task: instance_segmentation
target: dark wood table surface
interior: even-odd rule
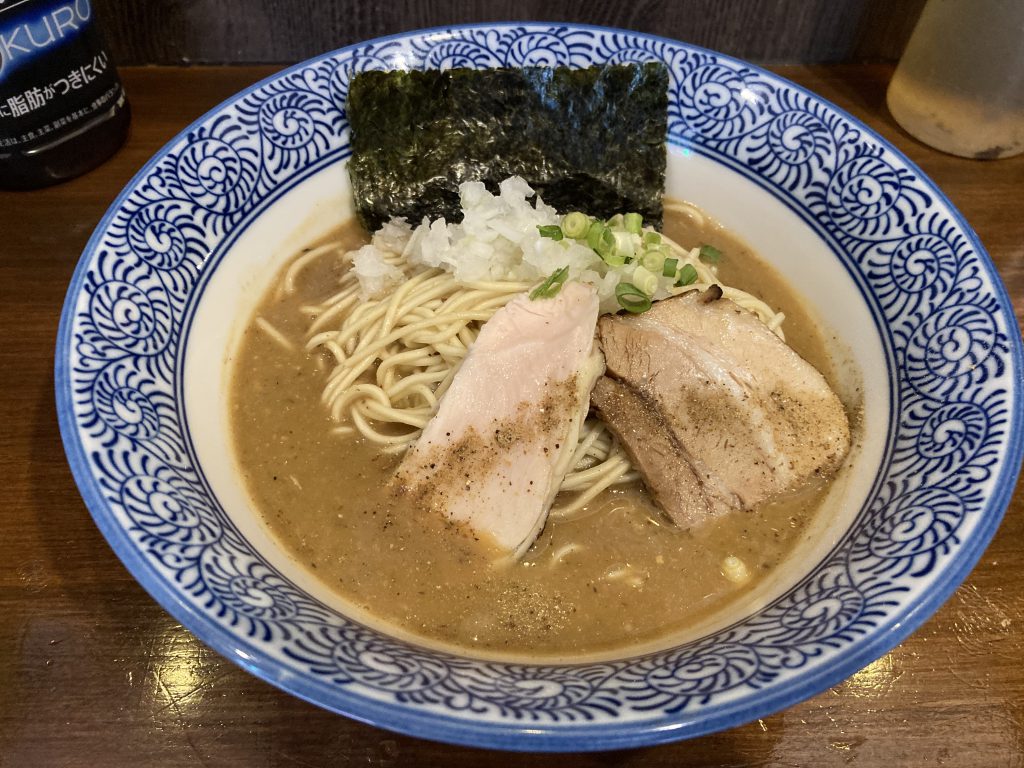
[[[808,701],[748,725],[687,742],[641,750],[567,756],[502,754],[436,744],[386,732],[327,712],[276,690],[208,649],[160,608],[127,573],[94,525],[72,481],[57,429],[52,374],[55,336],[65,291],[78,257],[95,225],[123,185],[154,152],[201,113],[274,68],[138,68],[122,72],[135,114],[130,142],[114,159],[87,176],[44,191],[0,194],[0,761],[0,766],[301,766],[498,765],[545,766],[970,766],[1008,768],[1024,767],[1024,495],[1018,487],[999,532],[973,573],[939,612],[904,643],[845,682]],[[980,235],[1007,285],[1020,322],[1024,309],[1024,157],[992,162],[963,160],[938,153],[912,140],[896,126],[883,105],[890,67],[845,65],[783,67],[776,70],[852,112],[908,154],[945,191]]]

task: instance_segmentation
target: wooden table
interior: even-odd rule
[[[514,755],[445,746],[385,732],[327,712],[280,692],[207,649],[160,608],[128,574],[93,524],[71,478],[58,434],[53,393],[53,350],[60,309],[75,262],[103,212],[135,171],[172,136],[210,107],[274,70],[250,68],[138,69],[122,72],[135,112],[130,142],[112,161],[83,178],[45,191],[0,195],[0,377],[0,767],[208,765],[229,766],[466,765],[595,766],[977,766],[987,768],[1024,766],[1024,496],[1018,488],[999,533],[971,575],[940,612],[901,646],[835,688],[764,720],[688,742],[636,751],[573,756]],[[883,106],[890,69],[882,66],[784,67],[777,71],[852,112],[898,146],[941,186],[978,232],[1005,280],[1020,321],[1024,306],[1024,156],[996,162],[965,161],[930,150],[902,134]]]

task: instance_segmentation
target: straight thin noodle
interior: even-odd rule
[[[291,352],[295,350],[295,345],[277,328],[263,317],[257,316],[254,320],[254,324],[265,334],[286,351]]]
[[[331,251],[341,251],[341,243],[333,241],[318,247],[310,249],[291,261],[283,277],[278,296],[286,296],[294,293],[296,280],[299,274],[309,265]]]
[[[322,400],[345,434],[358,434],[392,453],[409,447],[435,411],[483,323],[508,301],[532,287],[533,283],[482,281],[459,284],[451,273],[437,268],[410,267],[404,258],[412,251],[411,239],[401,254],[387,254],[386,261],[403,269],[407,279],[386,294],[375,298],[360,297],[357,283],[351,270],[342,277],[340,289],[322,303],[303,307],[316,310],[305,343],[307,351],[322,349],[336,362],[326,379]],[[624,451],[599,420],[591,416],[584,422],[573,458],[573,466],[563,483],[566,499],[561,497],[551,513],[554,518],[577,516],[607,487],[634,481],[638,476]],[[755,314],[780,337],[783,316],[752,295],[720,283],[715,268],[699,259],[699,248],[686,248],[665,235],[661,236],[681,264],[691,264],[698,275],[694,284],[672,290],[676,294],[720,284],[724,295]],[[704,217],[692,207],[676,205],[680,211],[702,223]]]

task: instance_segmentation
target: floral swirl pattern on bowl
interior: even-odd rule
[[[75,477],[100,528],[139,581],[196,635],[257,674],[322,706],[394,729],[431,738],[500,748],[573,750],[634,746],[694,735],[738,724],[820,691],[883,653],[928,616],[964,577],[995,530],[1011,491],[1020,458],[1021,348],[1012,311],[979,241],[937,189],[898,152],[854,119],[807,92],[753,66],[681,43],[623,31],[564,25],[496,25],[419,32],[353,46],[294,67],[246,91],[198,121],[157,155],[117,199],[87,247],[68,293],[57,350],[57,389],[62,432]],[[669,142],[729,166],[791,206],[831,247],[862,288],[892,367],[894,416],[886,460],[855,524],[831,554],[786,595],[740,623],[672,650],[623,661],[575,665],[526,665],[474,660],[410,646],[353,622],[310,597],[274,570],[238,531],[208,486],[190,444],[188,421],[181,405],[181,358],[205,271],[217,268],[228,235],[244,227],[284,191],[349,154],[345,99],[353,72],[396,67],[482,67],[596,63],[663,60],[671,70]]]

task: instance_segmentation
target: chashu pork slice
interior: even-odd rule
[[[678,525],[688,526],[733,509],[748,509],[776,495],[795,489],[815,476],[826,476],[840,466],[850,447],[850,430],[844,407],[821,374],[780,339],[752,313],[723,298],[715,285],[703,292],[691,292],[658,302],[642,315],[601,317],[597,331],[606,359],[607,375],[596,384],[591,400],[597,412],[619,438],[656,501]]]
[[[492,542],[509,556],[520,557],[539,535],[557,491],[570,465],[589,406],[589,393],[605,367],[594,340],[599,301],[593,287],[571,281],[552,299],[531,300],[524,294],[512,300],[485,323],[439,403],[438,410],[399,465],[395,479],[398,489]]]

